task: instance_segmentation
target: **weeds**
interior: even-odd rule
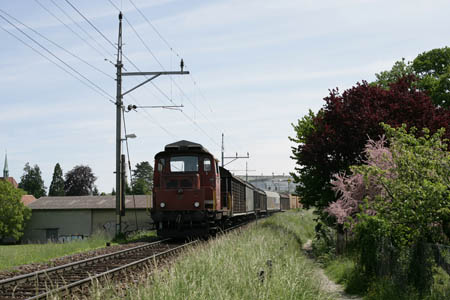
[[[232,232],[191,249],[184,253],[170,268],[157,271],[151,276],[144,276],[139,284],[130,284],[127,289],[116,290],[114,284],[110,284],[100,291],[96,288],[91,295],[96,299],[102,299],[107,294],[108,298],[119,299],[212,299],[216,300],[229,299],[333,299],[332,296],[321,290],[320,281],[316,276],[313,264],[305,258],[301,248],[301,243],[314,235],[314,222],[310,213],[300,213],[289,212],[281,214],[277,214],[267,219],[259,221],[245,230]]]

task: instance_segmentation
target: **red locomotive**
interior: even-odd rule
[[[164,151],[158,153],[155,157],[153,200],[151,215],[159,236],[175,237],[198,236],[205,236],[238,221],[253,218],[259,214],[263,214],[280,209],[280,201],[268,196],[265,192],[256,188],[252,185],[234,176],[227,170],[218,166],[218,160],[206,149],[200,144],[183,140],[166,146]]]

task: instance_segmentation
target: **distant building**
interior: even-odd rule
[[[18,188],[18,185],[15,179],[14,178],[9,176],[9,172],[7,158],[7,154],[5,154],[5,159],[3,173],[3,177],[0,177],[0,180],[5,180],[9,182],[16,188]],[[23,195],[21,199],[22,203],[26,206],[35,200],[37,199],[32,195]]]
[[[50,240],[63,242],[78,239],[83,239],[92,235],[97,232],[106,234],[112,237],[115,233],[116,220],[115,203],[115,196],[73,196],[51,197],[42,197],[27,205],[32,211],[31,219],[27,223],[22,241],[25,242],[46,242]],[[135,205],[132,196],[127,195],[125,203],[126,209],[126,215],[122,217],[122,228],[123,232],[147,229],[152,228],[152,222],[150,217],[151,195],[135,195]]]
[[[0,177],[0,180],[5,180],[9,182],[16,188],[18,188],[18,185],[16,181],[13,177],[9,177],[9,172],[7,158],[7,154],[5,154],[5,159],[3,173],[3,177]]]
[[[251,175],[247,176],[247,181],[259,189],[277,192],[282,193],[286,193],[290,194],[294,193],[297,185],[293,183],[293,179],[291,176],[287,176],[283,174],[284,175]],[[241,176],[241,175],[237,176],[244,180],[246,180],[246,176]]]

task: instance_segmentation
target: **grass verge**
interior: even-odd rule
[[[150,276],[145,273],[138,284],[129,283],[125,289],[117,289],[115,283],[108,283],[105,287],[94,289],[90,297],[96,299],[215,299],[333,299],[333,296],[321,290],[320,281],[316,275],[315,267],[304,255],[302,249],[302,243],[314,235],[314,222],[311,212],[302,212],[290,212],[277,214],[267,219],[261,220],[242,231],[236,231],[207,242],[189,250],[180,256],[169,268],[156,271]]]
[[[16,266],[33,263],[45,263],[52,259],[63,256],[105,247],[106,243],[111,241],[112,239],[102,234],[95,234],[87,239],[63,243],[28,244],[20,245],[4,245],[0,246],[0,270],[9,270]],[[156,238],[156,234],[154,230],[149,232],[139,232],[128,237],[117,241],[111,244],[121,244],[140,241],[152,240]]]
[[[325,268],[325,272],[329,278],[345,287],[345,292],[352,294],[362,295],[364,300],[427,300],[450,299],[450,276],[441,268],[435,268],[434,273],[434,282],[430,294],[425,295],[421,295],[415,290],[411,288],[400,288],[393,283],[392,279],[388,278],[375,278],[370,281],[359,272],[354,261],[351,257],[341,256],[327,262]]]

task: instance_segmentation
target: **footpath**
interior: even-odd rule
[[[344,287],[341,285],[336,283],[328,278],[323,269],[319,266],[316,268],[317,274],[321,281],[322,288],[326,291],[337,295],[337,300],[362,300],[362,298],[358,296],[354,295],[349,295],[344,292]],[[311,253],[312,249],[312,240],[309,239],[303,246],[303,250],[306,252],[308,259],[314,262],[314,260],[310,257],[309,253]]]

